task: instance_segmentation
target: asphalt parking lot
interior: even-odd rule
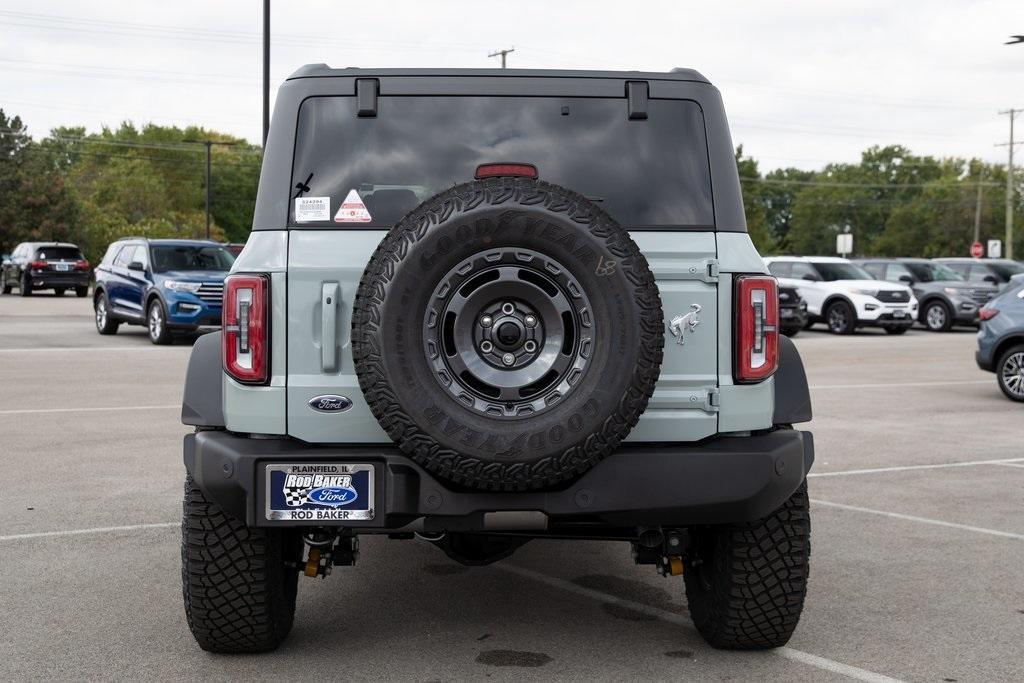
[[[124,328],[115,338],[96,335],[88,299],[0,296],[0,452],[0,679],[111,678],[212,679],[334,677],[365,680],[540,679],[749,679],[991,681],[1024,679],[1024,413],[1001,395],[992,376],[978,371],[973,362],[974,335],[969,329],[940,335],[915,330],[899,338],[873,331],[842,338],[811,330],[796,337],[812,386],[817,459],[809,485],[813,501],[812,572],[806,612],[788,648],[768,653],[719,652],[706,647],[689,625],[682,582],[633,565],[625,544],[533,542],[499,565],[467,570],[420,541],[363,540],[360,562],[323,580],[301,579],[296,629],[278,653],[255,657],[217,657],[200,651],[187,631],[180,596],[179,527],[182,483],[180,401],[189,342],[153,348],[140,328]]]

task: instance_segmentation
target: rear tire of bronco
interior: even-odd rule
[[[298,533],[290,530],[250,528],[207,499],[189,474],[185,481],[182,527],[182,578],[184,605],[189,628],[202,649],[219,653],[255,653],[275,650],[292,629],[297,591],[298,570],[287,564],[301,561],[302,541]]]
[[[698,631],[709,644],[716,648],[753,650],[780,647],[788,642],[800,618],[806,593],[810,551],[810,522],[806,480],[785,504],[765,518],[752,522],[693,529],[694,550],[685,560],[684,580],[691,616]]]
[[[500,177],[459,185],[427,200],[402,219],[383,240],[367,265],[355,298],[352,327],[352,352],[360,385],[371,411],[394,442],[417,463],[439,477],[472,488],[504,491],[538,489],[578,476],[615,450],[643,414],[659,374],[664,342],[664,324],[658,290],[646,261],[627,231],[588,198],[556,185],[530,179]]]

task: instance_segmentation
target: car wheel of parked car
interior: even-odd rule
[[[96,298],[94,302],[95,322],[97,330],[101,335],[112,335],[117,332],[120,322],[112,318],[110,314],[108,302],[105,293],[101,292]]]
[[[948,307],[944,302],[938,301],[933,301],[926,306],[922,317],[926,328],[931,331],[948,331],[952,326],[952,314]]]
[[[789,639],[799,620],[806,592],[809,569],[810,543],[810,520],[807,487],[805,481],[781,507],[766,517],[752,522],[692,529],[693,549],[684,560],[684,578],[689,609],[697,630],[711,646],[727,649],[765,649],[783,646]]]
[[[54,291],[54,295],[57,297],[62,297],[65,293],[65,288],[55,288]]]
[[[813,327],[813,325],[818,321],[811,317],[809,316],[804,324],[802,329],[807,330]]]
[[[172,335],[167,324],[167,319],[163,304],[158,298],[154,298],[149,305],[147,315],[147,326],[150,340],[153,344],[164,345],[171,343],[172,339]]]
[[[806,327],[781,327],[780,330],[782,334],[788,337],[793,337],[797,335],[802,329],[806,329]]]
[[[1005,395],[1012,400],[1024,402],[1024,345],[1018,345],[1010,348],[1001,356],[996,366],[996,373],[999,386]]]
[[[850,334],[855,330],[856,320],[856,315],[852,306],[844,301],[836,301],[829,306],[826,312],[826,322],[830,331],[835,334]]]
[[[75,292],[77,297],[82,298],[87,297],[89,289],[87,285],[83,287],[76,287]]]
[[[206,498],[188,475],[185,479],[181,546],[183,594],[187,623],[196,640],[204,650],[221,653],[255,653],[273,650],[285,639],[292,627],[296,602],[298,571],[302,558],[302,539],[296,530],[250,528]]]
[[[31,296],[33,290],[32,289],[31,281],[29,280],[28,276],[24,276],[21,280],[19,291],[21,296]]]
[[[909,328],[908,326],[896,326],[890,325],[884,327],[885,333],[892,335],[901,335],[907,332]]]
[[[553,184],[520,178],[496,178],[459,185],[429,199],[402,219],[381,242],[364,273],[354,303],[352,346],[356,373],[370,409],[391,438],[416,462],[434,474],[463,485],[492,490],[525,490],[548,486],[577,476],[614,451],[636,424],[647,405],[660,371],[665,333],[660,298],[647,262],[625,229],[588,198]],[[411,319],[423,320],[422,326],[411,327]]]

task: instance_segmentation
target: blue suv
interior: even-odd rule
[[[979,316],[982,322],[977,337],[976,362],[981,369],[995,373],[1000,388],[1006,396],[1012,400],[1024,402],[1024,276],[1016,276],[1010,280],[1003,292],[979,311]]]
[[[220,326],[223,283],[236,257],[222,245],[213,241],[131,238],[113,242],[95,271],[96,283],[94,295],[95,322],[99,333],[105,335],[115,334],[121,323],[145,325],[154,344],[169,344],[175,332],[191,332],[203,327]]]

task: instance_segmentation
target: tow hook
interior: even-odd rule
[[[353,566],[358,556],[358,538],[353,534],[339,535],[337,531],[329,529],[315,529],[303,535],[303,540],[309,548],[307,558],[302,568],[303,574],[309,578],[325,577],[331,573],[333,566]]]
[[[638,564],[653,564],[662,576],[677,576],[682,574],[684,570],[683,556],[689,545],[689,533],[684,529],[640,528],[638,532],[637,540],[632,543],[632,553],[634,561]]]

